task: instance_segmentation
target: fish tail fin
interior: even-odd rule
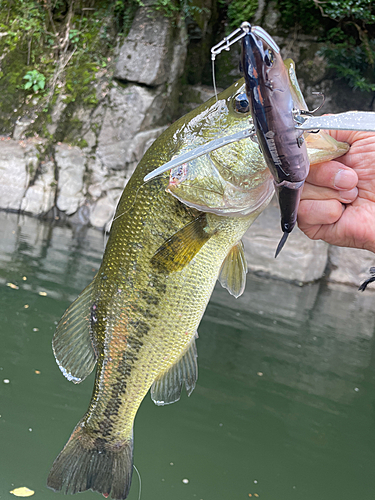
[[[107,498],[110,494],[113,499],[123,500],[127,497],[130,489],[133,467],[133,439],[132,434],[127,441],[117,444],[108,443],[102,438],[92,438],[79,423],[63,449],[54,462],[47,480],[47,486],[56,491],[63,490],[67,494],[73,494],[91,489],[100,493]]]

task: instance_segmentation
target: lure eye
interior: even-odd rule
[[[249,102],[247,98],[246,93],[241,93],[236,96],[234,102],[234,106],[236,111],[240,113],[248,113],[250,110]]]
[[[274,55],[272,51],[272,50],[267,49],[265,52],[264,60],[266,65],[270,67],[273,65],[274,61]]]

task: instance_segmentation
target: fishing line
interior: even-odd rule
[[[215,70],[215,59],[213,55],[212,56],[212,78],[214,90],[216,101],[217,102],[218,102],[217,89],[216,85]]]
[[[139,493],[138,500],[140,500],[141,496],[142,486],[141,477],[139,472],[136,466],[133,463],[133,468],[134,468],[138,476],[139,482]]]

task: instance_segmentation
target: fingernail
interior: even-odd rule
[[[356,177],[355,173],[350,170],[339,170],[336,175],[334,179],[334,187],[338,189],[349,189],[354,187],[356,183]]]
[[[347,203],[351,203],[357,198],[358,194],[358,190],[355,186],[355,188],[340,193],[340,195],[342,202]]]

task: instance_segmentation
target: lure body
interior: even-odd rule
[[[287,70],[280,55],[280,51],[276,44],[269,36],[263,36],[263,29],[256,27],[253,31],[248,23],[243,23],[242,27],[246,33],[242,40],[242,51],[241,60],[246,86],[246,92],[250,105],[257,139],[267,164],[273,176],[281,213],[281,226],[284,234],[276,251],[276,257],[296,223],[299,203],[303,185],[309,171],[309,161],[306,145],[301,131],[297,130],[294,115],[294,102],[289,86],[289,79]]]

